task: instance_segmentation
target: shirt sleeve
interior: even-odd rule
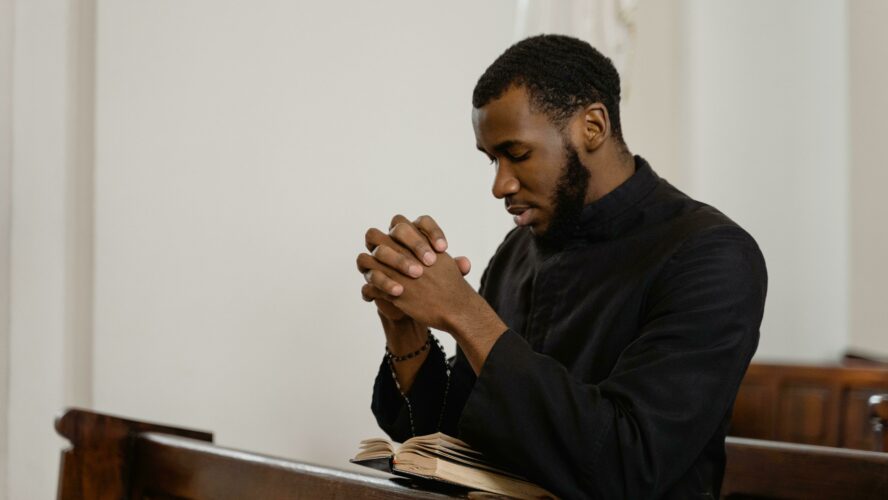
[[[439,432],[460,437],[458,425],[462,412],[476,379],[474,372],[461,350],[457,346],[457,354],[444,363],[445,355],[434,341],[431,346],[431,351],[417,374],[409,392],[403,394],[398,387],[387,359],[383,358],[375,380],[371,408],[379,426],[393,440],[402,442],[411,437]],[[482,274],[479,293],[483,293],[489,270],[489,265]]]
[[[636,340],[624,350],[610,375],[598,384],[581,384],[554,358],[533,351],[523,338],[511,330],[502,335],[491,350],[467,402],[459,425],[463,439],[562,497],[658,498],[689,469],[729,413],[745,370],[757,346],[766,290],[766,273],[762,256],[751,237],[737,227],[712,230],[685,243],[665,266],[650,289],[642,327]]]
[[[401,442],[414,436],[434,433],[439,431],[454,436],[458,436],[458,425],[459,417],[474,383],[475,377],[468,362],[460,351],[445,362],[445,355],[438,346],[436,342],[432,342],[429,354],[418,372],[410,389],[406,394],[399,390],[387,359],[383,358],[375,381],[371,409],[377,420],[378,425],[395,441]]]

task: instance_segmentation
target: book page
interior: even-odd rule
[[[493,471],[473,465],[464,465],[441,458],[430,457],[413,451],[402,452],[398,451],[393,466],[393,471],[447,482],[521,499],[556,498],[551,493],[525,480]]]
[[[473,449],[467,444],[457,439],[442,433],[437,433],[432,435],[420,436],[410,439],[400,446],[395,457],[403,453],[412,453],[431,458],[440,458],[504,475],[521,479],[518,475],[505,471],[491,463],[478,451]]]
[[[391,442],[382,438],[371,438],[360,441],[360,452],[353,458],[357,461],[389,457],[394,454],[395,448]]]

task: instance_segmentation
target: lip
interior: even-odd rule
[[[513,215],[513,219],[516,225],[521,226],[526,226],[530,224],[534,211],[532,207],[525,205],[509,205],[506,209],[509,213]]]

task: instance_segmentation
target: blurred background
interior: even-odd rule
[[[0,499],[52,498],[63,440],[52,430],[52,420],[65,406],[76,405],[134,418],[214,431],[219,444],[345,468],[360,439],[381,434],[369,410],[370,394],[385,344],[373,307],[360,300],[361,279],[353,264],[368,226],[385,227],[393,214],[433,215],[446,231],[453,252],[471,257],[473,285],[512,221],[490,192],[493,170],[475,147],[470,118],[472,87],[487,65],[513,42],[538,32],[563,32],[583,37],[614,58],[624,78],[623,124],[627,145],[681,190],[724,211],[758,239],[770,273],[769,297],[756,361],[829,362],[849,351],[887,358],[888,211],[885,118],[888,114],[888,2],[881,0],[751,0],[427,1],[0,0]]]

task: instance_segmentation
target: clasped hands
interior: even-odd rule
[[[404,321],[408,317],[421,325],[452,333],[457,327],[457,317],[477,295],[463,277],[470,272],[471,264],[467,257],[452,258],[446,251],[448,247],[443,231],[430,216],[422,216],[411,222],[405,216],[397,215],[392,219],[388,233],[375,228],[369,229],[365,235],[365,246],[370,253],[361,253],[357,259],[357,266],[366,281],[361,290],[363,300],[375,302],[383,320]]]
[[[384,328],[389,346],[401,353],[415,350],[424,337],[426,328],[430,327],[451,334],[458,343],[475,374],[479,374],[495,342],[508,328],[494,310],[464,279],[472,266],[466,257],[452,258],[447,252],[447,242],[442,230],[431,217],[423,216],[412,222],[397,214],[392,220],[388,234],[372,227],[366,232],[365,243],[369,253],[361,253],[357,259],[357,266],[367,282],[362,287],[363,300],[375,302]],[[405,376],[404,380],[399,379],[403,387],[410,387],[410,377]],[[419,357],[417,363],[425,358]]]

